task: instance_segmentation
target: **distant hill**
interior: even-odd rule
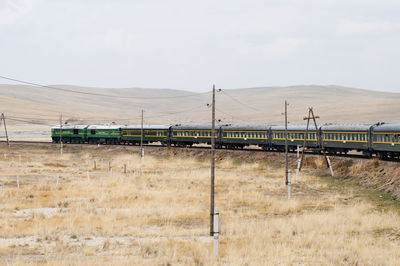
[[[140,122],[140,110],[145,109],[145,123],[185,123],[189,124],[198,123],[207,123],[210,119],[210,109],[206,104],[211,102],[211,93],[197,93],[186,91],[169,89],[119,88],[91,88],[62,85],[53,85],[54,87],[83,92],[88,94],[81,94],[22,85],[0,85],[0,111],[10,118],[18,118],[8,122],[16,128],[29,128],[23,120],[40,124],[47,130],[49,126],[58,123],[60,113],[63,113],[64,119],[73,122],[92,123],[101,123],[114,122],[122,124],[136,124]],[[289,120],[292,124],[303,123],[303,117],[307,115],[307,107],[314,107],[315,114],[321,117],[317,123],[373,123],[379,121],[395,122],[400,123],[400,94],[365,90],[336,86],[324,86],[312,85],[310,86],[270,87],[249,88],[225,90],[217,93],[216,99],[217,119],[221,119],[223,123],[237,123],[282,124],[284,120],[282,115],[285,98],[289,103]],[[97,95],[88,95],[91,93],[112,95],[115,97],[105,97]]]

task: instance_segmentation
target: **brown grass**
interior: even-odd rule
[[[315,167],[324,167],[319,160],[308,163],[309,170],[293,180],[293,198],[287,201],[282,168],[276,166],[276,160],[268,161],[246,159],[241,162],[221,156],[217,162],[216,183],[216,206],[220,213],[221,225],[219,258],[214,258],[212,252],[212,240],[209,236],[209,161],[188,156],[162,154],[158,156],[147,153],[143,162],[134,150],[121,147],[106,147],[66,148],[66,153],[62,158],[54,147],[15,147],[11,153],[2,148],[1,153],[7,152],[10,160],[0,160],[0,263],[16,264],[37,263],[64,265],[76,264],[159,265],[204,265],[219,264],[250,265],[281,264],[328,264],[397,265],[400,258],[400,221],[397,209],[379,210],[374,203],[359,195],[357,187],[335,186],[311,173]],[[364,171],[365,165],[354,166],[349,171]],[[20,190],[16,188],[16,178],[19,174],[21,182]],[[112,177],[107,169],[110,161],[113,171]],[[123,173],[123,164],[127,164],[128,174]],[[17,158],[20,153],[24,154],[21,164]],[[97,169],[93,169],[93,160],[97,161]]]

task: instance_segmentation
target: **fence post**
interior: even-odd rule
[[[288,187],[287,185],[288,189],[288,199],[292,198],[291,197],[291,170],[288,170]]]
[[[326,160],[331,173],[331,176],[334,177],[334,172],[333,171],[332,164],[331,164],[329,156],[326,156]]]

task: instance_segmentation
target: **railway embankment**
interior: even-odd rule
[[[334,180],[340,180],[344,182],[358,184],[370,189],[384,193],[388,193],[392,197],[400,200],[400,162],[383,161],[378,159],[369,159],[338,157],[330,157],[333,166],[334,176]],[[257,163],[274,168],[280,168],[284,167],[284,153],[241,150],[216,150],[217,168],[218,166],[218,161],[223,161],[229,159],[238,164],[243,163]],[[199,160],[210,160],[210,150],[198,148],[181,148],[150,146],[145,146],[146,154],[170,158],[179,157],[190,157]],[[304,171],[314,172],[321,176],[325,176],[331,179],[324,157],[320,155],[307,154],[303,163]],[[128,153],[139,152],[139,146],[101,146],[99,153],[105,152],[110,153],[117,151],[124,151]],[[296,154],[289,153],[289,166],[295,174],[298,160]],[[78,150],[82,149],[82,145],[66,145],[64,149]],[[38,144],[51,149],[58,149],[58,145],[48,144]],[[35,148],[34,144],[13,144],[16,145],[22,145],[26,148]],[[89,149],[98,149],[98,146],[89,145],[84,146]],[[295,183],[296,179],[292,175],[292,182]]]
[[[361,185],[367,188],[389,194],[396,199],[400,199],[400,162],[383,161],[376,158],[372,159],[346,158],[342,157],[330,157],[333,167],[334,175],[334,179]],[[237,163],[245,163],[254,162],[267,165],[271,167],[278,168],[284,167],[284,154],[273,152],[252,152],[246,151],[218,150],[216,153],[216,161],[222,161],[226,159],[230,159]],[[195,157],[200,160],[209,160],[210,153],[209,150],[189,149],[158,148],[154,149],[146,149],[149,154],[172,157],[176,156]],[[306,155],[303,165],[303,171],[319,172],[319,174],[331,177],[324,157],[319,155]],[[296,169],[298,160],[296,154],[289,154],[289,166],[293,173],[296,173]],[[295,182],[295,176],[291,178]]]

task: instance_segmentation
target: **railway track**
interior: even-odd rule
[[[363,159],[368,160],[378,158],[377,156],[368,157],[361,154],[352,153],[350,154],[327,154],[328,156],[333,157],[349,158],[358,159]],[[255,152],[284,153],[281,151],[271,150],[269,151],[265,151],[261,149],[250,148],[238,149],[225,148],[223,149],[216,149],[218,150],[241,151]],[[59,145],[59,144],[51,142],[37,141],[10,141],[9,144],[30,144]],[[181,149],[187,149],[206,150],[210,150],[210,146],[200,146],[182,147],[174,146],[174,148]],[[400,162],[400,159],[394,158],[387,158],[383,159],[379,158],[379,160],[384,161],[396,162]],[[304,151],[308,155],[321,155],[320,151],[309,151]],[[145,144],[144,147],[156,147],[158,148],[163,147],[167,147],[162,145],[152,144]],[[88,145],[90,144],[63,144],[69,146],[75,146]],[[129,145],[121,145],[119,146],[136,147],[140,147],[133,145],[134,146]],[[289,151],[289,153],[294,154],[298,153],[295,151]],[[8,143],[5,141],[0,141],[0,143]],[[100,146],[113,146],[111,145],[104,145],[104,144]],[[89,146],[95,146],[94,144]]]

